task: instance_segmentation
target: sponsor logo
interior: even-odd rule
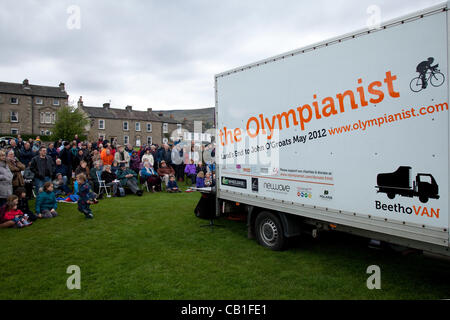
[[[289,185],[279,184],[278,184],[266,182],[263,185],[265,190],[269,191],[270,192],[280,193],[287,194],[290,192],[291,188]]]
[[[312,198],[312,194],[311,193],[303,192],[297,192],[297,196],[301,198]]]
[[[297,197],[311,199],[312,197],[312,190],[311,188],[297,187]]]
[[[423,206],[419,206],[413,205],[412,207],[404,206],[399,203],[395,204],[385,204],[379,201],[375,201],[375,209],[378,210],[383,211],[387,213],[404,214],[423,217],[439,219],[440,213],[440,209]]]
[[[231,178],[227,177],[222,177],[221,182],[221,184],[225,186],[234,187],[238,188],[247,189],[247,181],[242,179]]]
[[[251,173],[251,168],[246,167],[242,169],[244,171],[242,172]]]
[[[252,187],[252,191],[254,192],[258,192],[259,190],[259,179],[257,178],[252,178],[252,182],[251,183]]]
[[[330,195],[330,191],[328,190],[324,190],[323,194],[320,195],[320,198],[326,200],[331,200],[334,198]]]

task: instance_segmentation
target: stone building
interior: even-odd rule
[[[114,141],[118,144],[129,144],[136,146],[154,144],[171,143],[170,137],[181,128],[182,124],[177,122],[173,118],[160,116],[150,108],[145,111],[132,110],[132,106],[128,106],[124,109],[111,108],[109,103],[106,103],[101,107],[84,106],[81,96],[78,102],[78,109],[83,110],[90,122],[86,130],[88,133],[88,139],[92,141],[97,141],[100,137],[105,140]]]
[[[7,135],[15,135],[19,134],[28,135],[51,135],[54,124],[56,120],[56,112],[62,106],[67,105],[69,96],[65,90],[65,86],[63,82],[56,87],[35,85],[31,85],[26,78],[22,84],[18,83],[0,82],[0,134]]]

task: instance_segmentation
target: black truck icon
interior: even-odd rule
[[[419,200],[423,203],[427,203],[430,198],[435,199],[439,199],[439,188],[434,177],[430,174],[418,173],[416,176],[415,181],[412,181],[411,176],[411,167],[406,166],[402,166],[392,173],[382,173],[377,175],[377,183],[378,193],[386,193],[389,199],[394,199],[396,195],[407,197],[419,197]]]

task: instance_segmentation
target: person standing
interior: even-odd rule
[[[126,167],[129,167],[130,161],[130,154],[125,150],[123,146],[118,146],[118,152],[115,153],[114,160],[116,160],[120,165],[125,164]]]
[[[55,148],[53,143],[50,143],[47,150],[47,155],[51,157],[54,163],[55,161],[56,163],[57,156],[58,158],[58,153],[56,148]]]
[[[39,194],[39,190],[46,182],[50,182],[52,178],[54,171],[54,166],[52,158],[49,156],[47,156],[47,150],[44,146],[39,149],[39,155],[33,158],[31,162],[30,167],[31,171],[35,174],[34,181],[35,179],[35,191],[36,195]]]
[[[32,159],[35,155],[35,154],[32,150],[31,146],[29,142],[26,142],[21,150],[19,154],[19,160],[27,167],[28,167]]]
[[[0,151],[0,206],[1,206],[6,203],[7,198],[12,195],[13,191],[12,184],[13,174],[9,168],[9,167],[6,161],[6,155],[5,151],[1,150]]]
[[[72,154],[70,148],[71,148],[70,143],[66,141],[63,145],[64,147],[61,151],[59,157],[61,160],[62,164],[66,167],[67,171],[67,177],[70,178],[72,177]]]
[[[7,159],[6,160],[8,164],[9,168],[13,174],[12,184],[13,186],[13,191],[14,193],[16,189],[20,187],[24,187],[25,184],[24,179],[21,172],[25,170],[25,165],[23,164],[16,158],[13,150],[10,150],[7,155]]]

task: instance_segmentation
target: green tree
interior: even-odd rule
[[[89,121],[84,113],[80,110],[72,106],[63,106],[58,110],[55,124],[53,134],[54,139],[62,139],[65,141],[70,141],[74,138],[75,134],[79,135],[81,140],[86,130],[85,128],[89,123]]]

